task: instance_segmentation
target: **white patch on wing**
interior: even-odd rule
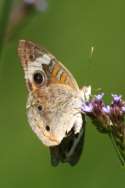
[[[81,113],[79,113],[75,116],[77,117],[74,128],[75,134],[79,133],[82,127],[83,120],[82,119]]]
[[[44,54],[43,56],[36,59],[36,62],[42,64],[40,65],[44,64],[48,64],[47,65],[50,63],[51,59],[47,54]]]
[[[38,71],[42,71],[43,69],[42,65],[44,64],[49,65],[50,61],[51,63],[51,58],[46,54],[45,54],[41,57],[36,58],[36,60],[32,62],[28,62],[28,67],[26,67],[25,72],[25,77],[26,81],[28,78],[31,82],[32,81],[32,77],[34,73],[34,72]]]
[[[56,80],[60,80],[61,76],[64,71],[63,69],[60,69],[58,73],[57,74],[56,78],[58,79]]]

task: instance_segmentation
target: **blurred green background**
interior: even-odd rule
[[[84,151],[78,166],[72,167],[66,164],[62,164],[55,168],[50,165],[48,148],[44,147],[34,134],[28,125],[25,111],[26,95],[27,95],[24,81],[24,77],[17,54],[18,39],[24,39],[31,40],[46,47],[50,51],[59,59],[63,62],[66,67],[71,71],[77,80],[80,86],[85,85],[91,85],[94,93],[97,88],[102,88],[106,95],[104,100],[109,101],[109,97],[111,93],[121,93],[125,98],[125,51],[125,25],[124,20],[125,16],[124,5],[124,0],[59,0],[48,0],[48,7],[46,11],[37,13],[36,15],[18,30],[14,37],[4,45],[0,62],[0,188],[27,188],[42,187],[47,188],[51,187],[58,188],[70,187],[74,188],[79,187],[91,188],[92,187],[103,188],[107,187],[120,188],[124,187],[125,181],[125,168],[122,168],[109,139],[96,131],[94,126],[88,121]],[[4,0],[0,1],[0,11],[2,10]],[[94,51],[91,58],[91,47],[94,46]],[[0,17],[3,14],[0,12]],[[2,29],[1,24],[0,29]]]

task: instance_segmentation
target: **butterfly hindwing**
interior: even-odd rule
[[[79,161],[81,154],[83,150],[84,143],[85,131],[85,119],[84,115],[82,115],[83,121],[83,125],[80,132],[78,134],[74,134],[74,130],[72,129],[70,132],[69,136],[65,137],[60,144],[60,145],[52,147],[50,147],[51,162],[53,166],[57,166],[60,162],[65,163],[63,162],[67,162],[72,166],[74,166]]]

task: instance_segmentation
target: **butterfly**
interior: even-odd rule
[[[81,107],[84,102],[88,99],[91,93],[91,89],[90,86],[80,89],[76,81],[72,75],[63,64],[59,61],[49,52],[45,49],[40,47],[34,43],[30,41],[24,40],[19,40],[18,53],[24,73],[24,75],[28,92],[28,98],[26,107],[28,120],[29,124],[34,132],[42,142],[45,145],[49,147],[51,158],[51,162],[53,166],[57,166],[61,161],[62,163],[66,162],[73,166],[79,161],[83,148],[84,143],[85,129],[85,116],[81,112]]]

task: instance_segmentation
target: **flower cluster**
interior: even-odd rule
[[[101,123],[101,127],[99,128],[102,128],[106,130],[108,130],[115,126],[115,127],[120,128],[122,128],[120,127],[125,125],[123,125],[124,123],[125,107],[125,103],[122,99],[121,96],[116,95],[112,95],[113,100],[112,101],[110,105],[105,105],[104,101],[103,100],[104,93],[101,93],[96,96],[88,102],[84,103],[82,107],[82,112],[86,113],[89,116],[94,120]],[[118,130],[121,131],[123,130]]]
[[[112,101],[110,105],[105,105],[104,101],[103,100],[104,93],[102,93],[95,96],[88,102],[84,103],[81,110],[84,113],[91,118],[92,121],[98,130],[103,133],[107,133],[111,135],[113,135],[113,139],[114,139],[116,144],[120,149],[122,152],[122,156],[123,154],[125,159],[125,155],[123,153],[124,150],[125,152],[125,120],[124,122],[125,114],[125,103],[122,99],[121,95],[118,95],[112,94]]]

